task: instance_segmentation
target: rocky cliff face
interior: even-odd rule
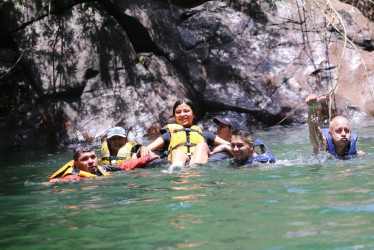
[[[243,123],[270,126],[280,123],[305,122],[306,112],[303,100],[308,93],[332,94],[330,98],[334,114],[343,114],[350,116],[374,115],[373,91],[374,87],[373,35],[374,25],[368,10],[365,17],[355,6],[335,0],[297,1],[293,0],[273,1],[234,0],[220,1],[127,0],[117,1],[104,0],[96,1],[52,0],[48,1],[4,1],[0,6],[0,54],[0,83],[2,87],[0,110],[1,128],[1,147],[58,145],[62,143],[99,140],[110,126],[119,125],[129,130],[132,138],[151,134],[166,122],[171,115],[171,107],[179,97],[190,97],[199,107],[198,117],[206,121],[214,114],[228,113],[239,118]]]

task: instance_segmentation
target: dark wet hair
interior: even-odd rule
[[[173,116],[175,116],[175,111],[178,106],[182,104],[186,104],[186,105],[190,106],[191,109],[194,115],[196,116],[196,110],[195,106],[191,100],[187,98],[183,98],[178,100],[177,100],[174,105],[173,108]]]
[[[234,136],[238,136],[243,138],[245,142],[249,144],[254,142],[253,134],[251,130],[250,129],[238,128],[231,131],[233,137]]]
[[[75,161],[77,161],[80,155],[80,154],[88,152],[90,152],[94,151],[92,147],[90,146],[79,146],[75,148],[73,152],[73,157]]]

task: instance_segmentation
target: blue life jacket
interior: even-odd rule
[[[246,160],[240,162],[239,164],[242,165],[246,165],[254,163],[275,163],[276,161],[274,157],[266,145],[259,140],[256,140],[254,146],[261,146],[265,148],[266,150],[267,151],[263,154],[259,154]]]
[[[326,151],[327,151],[335,157],[338,158],[352,158],[352,156],[357,156],[356,143],[358,135],[355,133],[351,132],[350,144],[349,144],[345,153],[343,156],[338,156],[336,152],[335,146],[333,142],[332,138],[329,132],[329,129],[322,129],[322,134],[326,137],[327,141],[327,147]]]

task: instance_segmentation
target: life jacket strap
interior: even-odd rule
[[[196,146],[196,144],[188,142],[184,143],[182,143],[178,144],[173,147],[171,147],[171,150],[173,150],[179,147],[183,146],[192,147]]]
[[[196,144],[188,142],[184,143],[177,144],[176,146],[170,148],[170,157],[171,159],[173,155],[173,151],[179,147],[183,146],[187,146],[188,153],[187,151],[186,155],[190,158],[191,158],[192,152],[189,151],[190,147],[192,147],[196,146]]]
[[[191,128],[180,128],[182,129],[177,129],[173,130],[173,133],[182,132],[195,132],[202,136],[204,135],[198,130]]]

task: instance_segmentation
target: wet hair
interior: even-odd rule
[[[234,136],[238,136],[243,138],[244,139],[243,141],[249,144],[253,143],[254,141],[253,134],[251,130],[249,129],[239,128],[237,128],[231,131],[233,137]]]
[[[182,104],[184,104],[188,105],[191,109],[194,115],[196,115],[196,110],[195,106],[190,99],[186,98],[182,98],[182,99],[177,100],[174,105],[173,108],[173,116],[175,116],[175,111],[178,106]]]
[[[75,148],[73,152],[73,158],[76,162],[78,160],[79,156],[83,153],[90,152],[94,151],[92,147],[90,146],[79,146]]]

